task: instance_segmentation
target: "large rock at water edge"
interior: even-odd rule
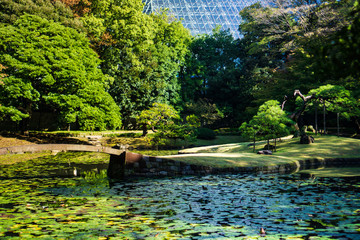
[[[272,155],[272,151],[270,150],[260,150],[262,151],[258,151],[257,154],[270,155]]]
[[[309,144],[314,143],[314,138],[311,136],[306,135],[302,135],[300,138],[300,144]]]

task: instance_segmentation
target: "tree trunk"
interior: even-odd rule
[[[277,145],[277,138],[275,138],[275,142],[274,151],[276,152],[277,151],[276,147]]]
[[[303,103],[301,107],[298,111],[294,113],[289,116],[294,122],[295,120],[295,128],[299,136],[301,133],[302,123],[300,123],[299,119],[303,112],[305,111],[306,107],[311,100],[315,98],[315,95],[307,96],[302,95],[300,91],[299,90],[295,90],[294,93],[294,97],[298,96],[297,95],[301,97],[303,101]]]
[[[23,118],[20,122],[20,128],[21,134],[28,136],[29,134],[29,127],[30,121],[32,114],[32,103],[28,103],[24,102],[24,104],[26,107],[24,108],[18,109],[24,113],[28,114],[30,116],[27,118]]]
[[[256,139],[256,133],[254,133],[253,142],[253,152],[257,151],[256,150],[255,148],[257,147],[255,147]]]
[[[337,113],[337,134],[338,138],[340,135],[339,124],[340,126],[339,121],[339,113]]]
[[[142,126],[142,131],[143,131],[142,135],[144,138],[147,134],[148,133],[147,126],[148,125],[144,124]]]
[[[360,134],[360,123],[358,119],[356,118],[355,117],[355,122],[358,128],[357,131],[358,134]]]
[[[38,123],[37,122],[38,127],[37,125],[37,130],[39,130],[40,132],[41,128],[41,119],[42,121],[41,116],[42,115],[41,112],[39,112]]]
[[[157,132],[157,131],[153,125],[152,128],[151,126],[152,130],[154,133]]]
[[[325,99],[323,102],[323,132],[324,130],[323,134],[326,135],[326,112]]]
[[[318,133],[318,101],[316,101],[315,108],[315,132],[317,136]]]
[[[28,136],[29,134],[29,130],[30,118],[25,118],[21,120],[20,123],[20,130],[22,135]]]

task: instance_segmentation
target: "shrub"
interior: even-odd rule
[[[212,130],[208,128],[198,128],[197,131],[197,138],[199,139],[208,140],[212,140],[216,138],[216,133]]]
[[[217,135],[239,135],[240,133],[238,128],[221,128],[214,130]]]

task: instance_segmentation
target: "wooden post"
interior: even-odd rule
[[[110,155],[110,159],[107,173],[108,177],[112,179],[124,179],[125,175],[125,167],[126,153],[125,151],[119,155]]]
[[[255,152],[256,148],[255,150],[256,138],[256,132],[254,132],[253,145],[253,152]]]
[[[275,136],[275,146],[274,150],[276,153],[277,149],[276,150],[277,143],[277,138]]]
[[[339,131],[339,113],[337,113],[337,134],[338,138],[340,134]]]
[[[325,100],[323,100],[323,124],[324,130],[323,128],[324,134],[325,136],[326,134],[326,111]]]
[[[318,133],[318,101],[316,101],[315,106],[315,132],[317,136]]]

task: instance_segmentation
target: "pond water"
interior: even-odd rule
[[[327,178],[305,177],[298,175],[225,175],[195,176],[172,178],[130,180],[126,182],[110,184],[106,178],[106,172],[94,163],[87,165],[87,169],[92,168],[97,170],[83,173],[81,177],[66,178],[57,176],[56,165],[52,162],[50,170],[45,167],[46,159],[41,159],[42,166],[37,161],[0,167],[0,239],[30,239],[34,238],[49,239],[360,239],[360,178]],[[71,172],[75,167],[61,162],[57,168]],[[76,165],[77,170],[82,166]]]

